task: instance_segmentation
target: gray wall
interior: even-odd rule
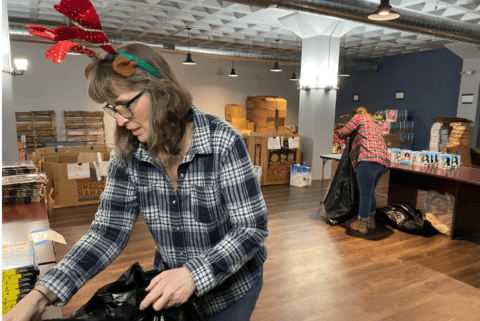
[[[277,95],[287,100],[287,124],[298,125],[298,111],[299,93],[297,89],[298,83],[289,81],[293,67],[284,68],[284,72],[278,73],[270,72],[270,64],[244,61],[235,61],[235,70],[239,77],[235,78],[227,77],[231,69],[231,60],[205,58],[192,56],[197,65],[193,66],[186,66],[182,64],[187,55],[166,54],[165,57],[169,60],[180,79],[191,92],[194,98],[194,103],[203,111],[224,118],[225,105],[234,103],[245,106],[246,96],[267,95]],[[11,42],[12,57],[23,56],[29,60],[29,66],[24,76],[17,76],[14,80],[14,93],[15,111],[28,111],[55,110],[58,140],[65,140],[63,111],[85,110],[90,111],[100,111],[102,106],[91,100],[87,94],[87,82],[84,76],[84,69],[90,59],[84,55],[68,55],[62,63],[58,65],[53,64],[52,60],[46,59],[45,52],[52,45],[48,44]],[[106,115],[105,120],[107,144],[112,144],[115,121],[110,116]],[[17,139],[10,135],[9,139]]]

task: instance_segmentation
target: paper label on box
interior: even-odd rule
[[[75,164],[67,164],[67,169],[68,179],[90,178],[90,171],[89,164],[87,163],[77,164],[73,163]]]
[[[299,137],[289,137],[288,141],[289,147],[289,149],[298,149],[299,147]]]
[[[268,140],[268,148],[269,150],[274,149],[280,149],[281,147],[280,142],[280,138],[278,137],[269,137]]]
[[[102,176],[107,176],[108,172],[108,168],[109,162],[105,161],[103,161],[98,163],[99,170],[98,171],[101,177]]]

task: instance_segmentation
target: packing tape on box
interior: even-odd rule
[[[54,231],[50,228],[46,228],[44,229],[32,231],[29,234],[29,240],[33,242],[35,246],[36,246],[47,243],[53,241],[64,244],[66,244],[64,237],[60,234]]]

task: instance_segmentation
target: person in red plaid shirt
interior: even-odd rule
[[[359,211],[358,219],[351,224],[352,229],[356,230],[362,233],[368,233],[368,228],[375,229],[375,221],[374,216],[376,212],[376,207],[375,188],[379,181],[390,165],[390,158],[383,136],[383,132],[380,126],[367,111],[365,107],[359,107],[353,111],[353,117],[340,131],[340,137],[344,138],[349,135],[353,135],[353,142],[352,149],[350,153],[352,164],[356,172],[360,194]]]

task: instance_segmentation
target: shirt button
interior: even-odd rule
[[[176,228],[176,231],[180,231],[180,229],[178,228]]]
[[[182,179],[184,176],[184,174],[182,173],[179,175]]]
[[[176,204],[176,200],[172,200],[174,201],[171,203]]]

